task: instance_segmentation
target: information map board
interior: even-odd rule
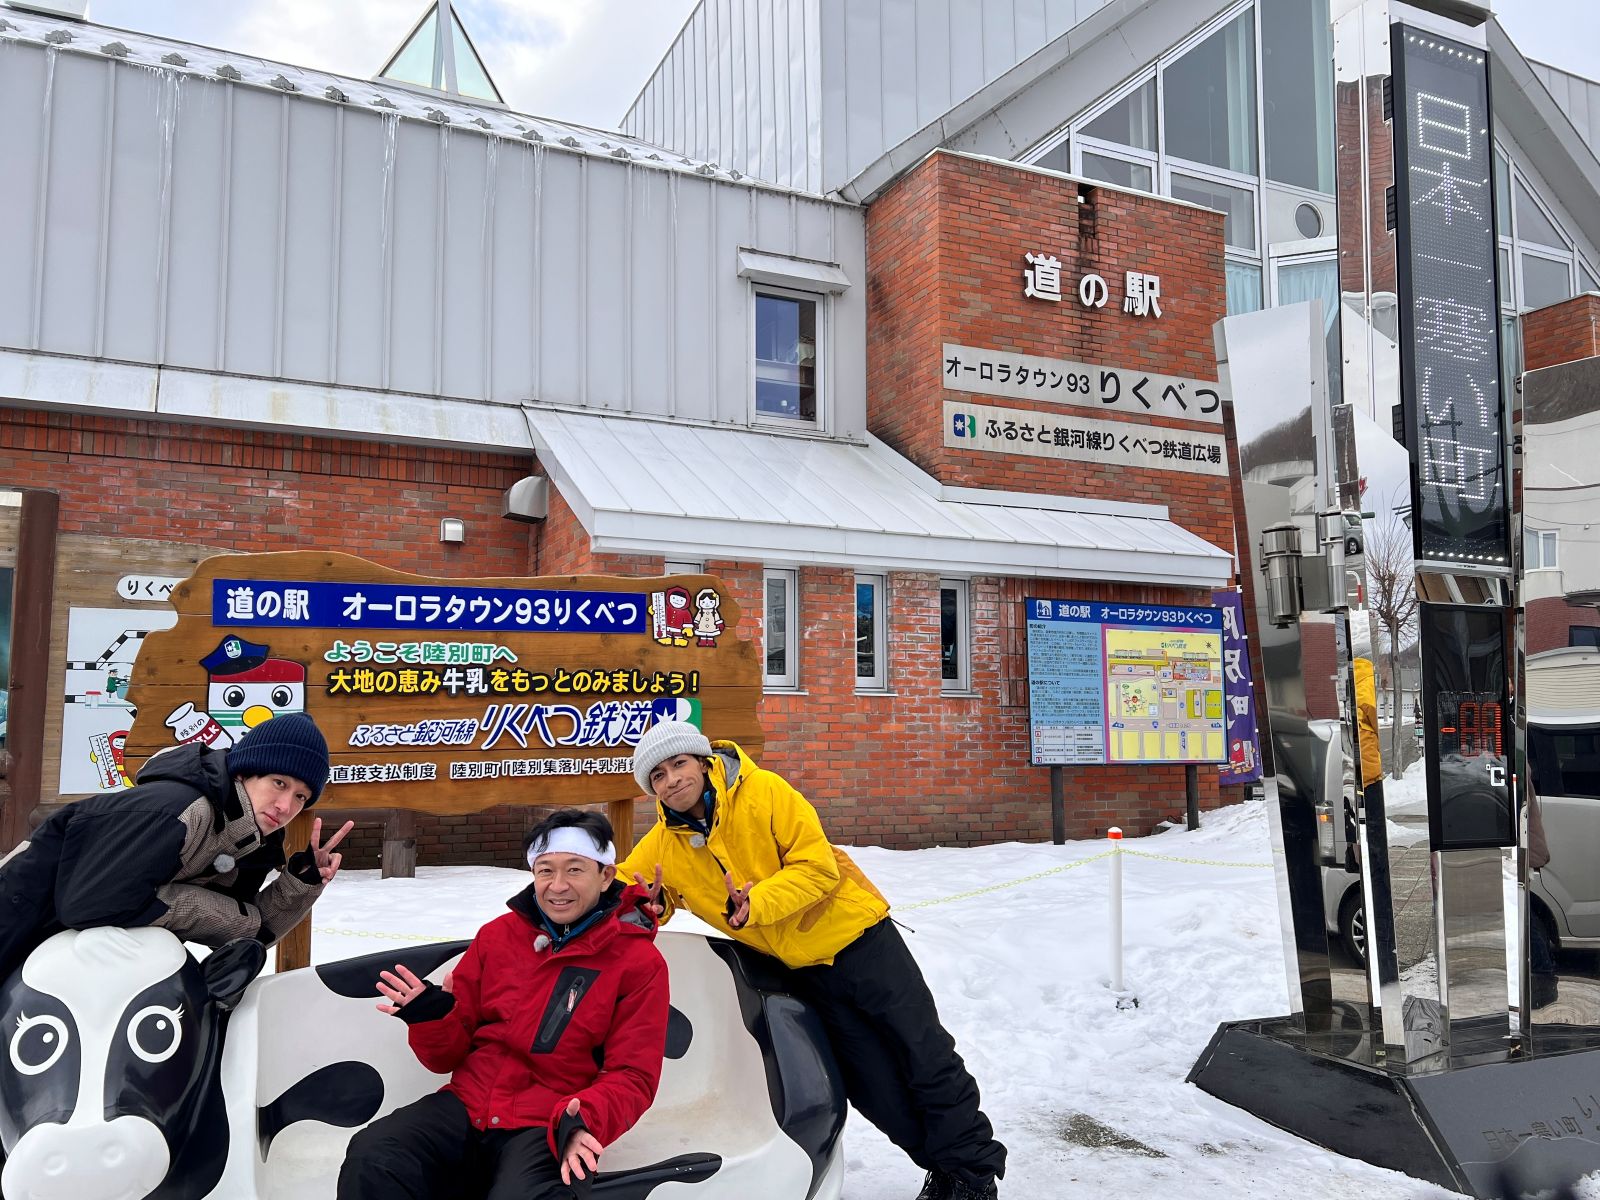
[[[1029,598],[1025,601],[1029,681],[1031,762],[1035,765],[1100,765],[1122,763],[1215,763],[1227,760],[1221,611],[1210,607],[1164,606]]]

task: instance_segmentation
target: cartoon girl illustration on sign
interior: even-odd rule
[[[699,591],[696,596],[693,629],[697,639],[697,646],[714,647],[718,636],[725,631],[725,624],[720,614],[720,598],[714,588],[707,587]]]

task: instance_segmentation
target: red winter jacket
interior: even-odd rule
[[[512,911],[482,927],[453,972],[453,1008],[442,1017],[409,1025],[409,1044],[424,1067],[452,1076],[445,1088],[460,1098],[475,1126],[482,1129],[546,1128],[553,1155],[560,1155],[555,1133],[570,1098],[579,1098],[582,1123],[605,1146],[628,1130],[649,1107],[657,1090],[665,1046],[668,1006],[668,968],[653,943],[655,924],[637,910],[642,890],[613,884],[600,903],[605,914],[593,925],[558,946],[535,949],[535,938],[546,932],[531,885],[507,902]]]

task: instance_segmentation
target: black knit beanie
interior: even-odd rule
[[[312,793],[308,806],[315,803],[327,782],[329,771],[329,752],[324,736],[310,717],[302,713],[290,713],[271,718],[250,730],[227,753],[227,766],[230,776],[242,778],[267,774],[284,774],[305,783]]]

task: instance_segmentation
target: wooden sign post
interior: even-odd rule
[[[135,664],[128,697],[139,713],[127,738],[126,758],[139,762],[173,743],[202,740],[225,749],[263,720],[287,712],[307,712],[328,738],[332,769],[321,807],[344,809],[400,809],[437,814],[474,813],[495,805],[607,805],[620,854],[632,846],[632,750],[650,724],[687,719],[760,753],[760,664],[755,645],[736,636],[739,608],[718,580],[707,575],[641,579],[600,576],[459,580],[420,578],[342,553],[295,553],[209,557],[170,597],[179,617],[175,628],[150,634]],[[279,943],[279,970],[309,964],[309,925]],[[287,852],[307,841],[309,816],[289,826]]]

